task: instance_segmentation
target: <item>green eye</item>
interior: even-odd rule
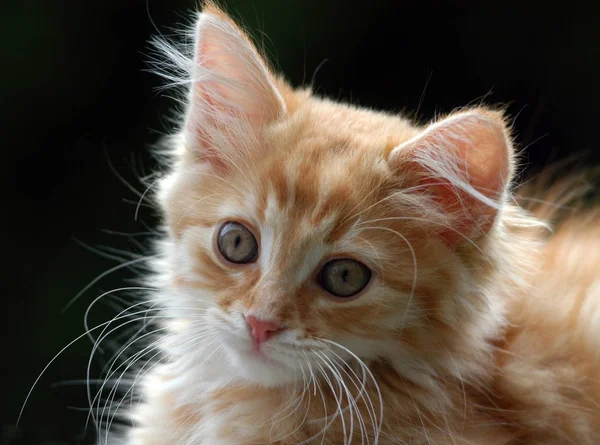
[[[217,239],[217,244],[219,251],[226,260],[236,264],[245,264],[255,262],[258,256],[258,244],[256,239],[252,232],[242,224],[235,222],[226,222],[220,229]]]
[[[365,288],[371,279],[372,272],[367,266],[353,259],[337,259],[329,262],[324,265],[320,273],[320,285],[327,291],[336,297],[345,298],[351,297],[357,294]]]

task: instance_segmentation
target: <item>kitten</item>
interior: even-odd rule
[[[161,244],[154,286],[163,290],[151,298],[159,306],[162,334],[158,341],[167,359],[148,364],[138,373],[141,402],[128,411],[133,426],[118,437],[102,435],[101,442],[143,445],[339,444],[584,445],[600,444],[600,216],[596,208],[566,219],[550,235],[546,227],[552,215],[528,212],[513,202],[511,191],[516,155],[503,112],[483,107],[461,109],[422,128],[399,116],[349,106],[314,96],[308,89],[294,89],[272,72],[244,32],[222,11],[209,2],[197,20],[193,61],[187,59],[166,43],[161,46],[179,68],[188,70],[190,86],[183,128],[169,141],[172,166],[159,185],[158,199],[168,234]],[[556,191],[569,191],[571,182]]]

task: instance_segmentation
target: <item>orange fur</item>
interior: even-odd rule
[[[134,413],[135,425],[128,437],[135,444],[300,444],[308,440],[329,445],[353,443],[406,444],[553,445],[600,443],[600,246],[600,215],[596,209],[567,217],[550,237],[541,226],[550,217],[541,211],[536,218],[510,202],[507,188],[514,166],[510,135],[502,114],[485,108],[459,111],[427,127],[418,127],[401,117],[357,108],[315,97],[307,90],[294,90],[281,79],[259,70],[265,77],[256,91],[272,88],[275,93],[260,98],[262,106],[273,107],[252,118],[242,117],[254,104],[215,106],[228,119],[242,119],[240,127],[217,124],[203,131],[202,145],[197,148],[195,139],[179,139],[173,174],[164,182],[160,198],[172,242],[190,256],[171,269],[168,287],[182,293],[210,295],[209,307],[226,318],[237,313],[257,313],[311,339],[347,341],[372,372],[363,394],[360,379],[363,369],[340,349],[339,380],[347,385],[349,396],[337,400],[337,386],[328,384],[326,369],[307,384],[308,367],[296,381],[271,386],[236,378],[220,385],[190,378],[198,367],[211,367],[210,361],[188,363],[185,354],[174,351],[173,344],[195,321],[183,312],[165,347],[173,362],[159,367],[143,382],[144,404]],[[370,288],[356,300],[334,302],[314,283],[313,274],[328,258],[340,256],[358,258],[376,275]],[[225,264],[215,252],[211,234],[224,220],[240,221],[257,234],[261,261],[241,268]],[[222,12],[210,4],[204,12],[247,41],[246,35]],[[323,418],[335,412],[339,404],[347,409],[326,428]],[[188,113],[188,131],[207,124]],[[434,169],[436,159],[442,166],[458,161],[450,173]],[[239,139],[249,124],[254,131],[248,141]],[[298,273],[318,254],[305,276]],[[189,297],[181,307],[196,303]],[[378,411],[381,397],[384,417]],[[537,194],[542,201],[554,198]]]

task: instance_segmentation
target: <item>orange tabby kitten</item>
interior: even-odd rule
[[[160,343],[167,359],[146,368],[141,384],[141,403],[131,406],[131,427],[119,438],[102,435],[101,442],[143,445],[352,444],[598,445],[600,433],[600,216],[592,210],[569,218],[550,232],[542,211],[537,217],[512,202],[510,189],[516,161],[509,128],[501,112],[482,107],[460,110],[421,128],[402,117],[334,102],[294,88],[272,73],[247,36],[228,16],[209,2],[197,20],[193,61],[166,44],[161,45],[179,68],[188,71],[190,85],[187,110],[181,131],[171,140],[173,167],[161,182],[158,196],[168,231],[154,284],[164,290],[152,300],[158,303],[165,323]]]

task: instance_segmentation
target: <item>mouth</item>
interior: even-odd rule
[[[276,387],[297,381],[301,372],[296,365],[297,359],[291,360],[286,353],[288,348],[285,344],[272,343],[268,342],[257,343],[243,333],[229,330],[220,338],[229,361],[225,363],[227,372],[232,372],[244,380],[265,387]]]
[[[263,360],[267,360],[269,358],[268,357],[262,346],[258,343],[254,341],[255,342],[252,342],[251,352],[250,353],[258,357]]]
[[[260,344],[245,337],[241,336],[229,336],[226,342],[226,346],[243,360],[247,360],[253,363],[259,363],[269,365],[281,365],[278,361],[274,359],[271,352],[264,344]]]
[[[265,342],[256,342],[247,332],[237,329],[224,329],[222,324],[216,328],[221,332],[220,338],[229,359],[230,370],[247,380],[269,387],[276,386],[296,380],[298,372],[296,365],[297,360],[289,358],[287,343],[281,343],[275,338]]]
[[[272,357],[260,347],[253,346],[250,350],[245,351],[245,355],[246,355],[248,359],[259,363],[265,365],[281,367],[281,364]]]

